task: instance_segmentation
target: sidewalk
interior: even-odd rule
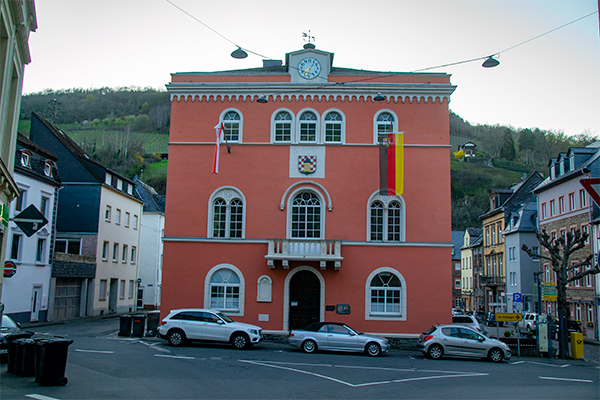
[[[584,340],[584,355],[583,359],[587,362],[597,364],[595,365],[600,365],[600,347],[599,343],[590,341],[588,340]]]

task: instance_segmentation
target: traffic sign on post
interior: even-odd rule
[[[11,220],[16,223],[19,228],[29,237],[30,237],[41,228],[49,222],[40,211],[32,204],[27,208],[17,215]]]
[[[6,261],[4,268],[3,274],[4,278],[9,278],[15,275],[17,268],[16,264],[14,262],[10,261]]]
[[[521,321],[522,319],[522,314],[518,313],[496,313],[495,315],[496,321],[515,322]]]
[[[520,293],[513,293],[513,302],[519,303],[522,302],[522,294]]]

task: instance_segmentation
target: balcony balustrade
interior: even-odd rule
[[[275,261],[280,260],[284,269],[289,269],[289,261],[319,261],[321,270],[325,270],[327,261],[333,262],[335,270],[339,270],[343,259],[341,255],[341,241],[333,240],[311,240],[289,239],[268,239],[268,253],[265,257],[268,265],[271,269],[275,269]]]
[[[483,276],[482,275],[481,280],[482,285],[489,286],[493,286],[504,285],[505,283],[506,278],[502,276]]]

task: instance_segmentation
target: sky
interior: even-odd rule
[[[304,41],[302,33],[310,31],[317,49],[334,53],[333,67],[398,72],[410,72],[499,53],[500,65],[494,68],[481,68],[482,60],[430,70],[450,74],[452,84],[458,86],[450,100],[450,109],[472,124],[498,124],[521,128],[537,128],[575,135],[584,133],[600,137],[600,38],[597,0],[325,0],[319,1],[251,0],[35,0],[38,29],[30,35],[29,43],[32,62],[25,67],[23,94],[52,89],[119,87],[151,87],[164,91],[171,78],[171,73],[197,71],[203,72],[261,67],[263,58],[285,60],[285,54],[302,48]],[[237,45],[254,53],[241,60],[230,57]],[[591,16],[533,40],[529,40],[593,12]]]

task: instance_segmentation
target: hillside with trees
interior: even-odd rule
[[[57,91],[47,91],[22,96],[19,132],[28,136],[31,113],[35,112],[52,122],[70,136],[95,160],[128,177],[139,176],[163,195],[166,189],[166,174],[170,117],[170,100],[167,92],[146,88],[102,88],[98,89],[73,89]],[[452,204],[452,230],[461,230],[482,225],[479,218],[489,207],[489,190],[495,188],[506,188],[524,179],[534,171],[538,171],[545,175],[548,160],[571,147],[582,147],[599,140],[587,132],[574,136],[568,136],[559,131],[546,131],[535,128],[521,129],[500,125],[473,125],[450,111],[450,124]],[[475,143],[478,155],[467,163],[455,159],[454,152],[467,142]]]

